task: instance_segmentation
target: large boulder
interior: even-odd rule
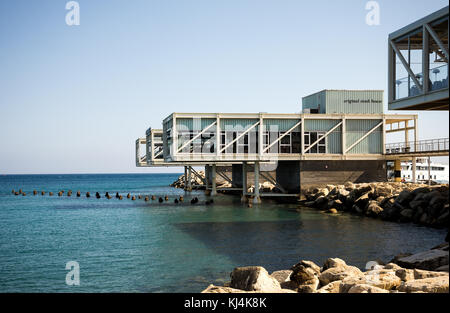
[[[437,276],[439,277],[434,277],[414,280],[405,282],[402,282],[398,289],[399,291],[404,292],[410,293],[415,292],[438,293],[449,293],[449,280],[448,276]]]
[[[292,270],[278,270],[280,271],[276,271],[269,275],[274,278],[281,284],[281,283],[286,282],[290,280],[290,275],[292,274]]]
[[[404,268],[415,269],[431,270],[432,271],[437,268],[441,266],[449,264],[449,255],[448,251],[438,249],[434,249],[404,257],[398,258],[395,263]]]
[[[420,279],[438,277],[449,277],[449,273],[434,271],[428,271],[424,270],[414,269],[413,271],[414,279]]]
[[[281,288],[280,283],[276,279],[272,277],[268,274],[267,270],[262,267],[258,266],[249,266],[247,267],[241,267],[235,268],[231,274],[231,280],[230,287],[232,288],[244,290],[248,291],[269,292],[278,292]]]
[[[334,281],[322,287],[315,292],[317,293],[340,293],[340,287],[341,281]]]
[[[365,284],[359,284],[352,286],[348,291],[348,293],[389,293],[389,291],[381,288],[376,287],[371,285]]]
[[[414,198],[414,194],[411,192],[407,190],[403,190],[398,196],[395,201],[397,203],[403,206],[407,204]]]
[[[328,258],[325,262],[322,268],[322,271],[324,271],[330,268],[342,266],[346,266],[347,265],[345,261],[339,258]]]
[[[217,286],[211,284],[204,290],[200,293],[246,293],[246,291],[229,287]]]
[[[389,270],[384,268],[382,269],[378,269],[365,272],[364,274],[367,284],[384,289],[389,290],[394,289],[400,285],[402,281],[400,277],[397,276],[395,270]]]
[[[365,214],[372,217],[377,217],[379,214],[383,212],[383,208],[382,208],[378,205],[377,201],[375,201],[371,200],[369,203]]]
[[[309,293],[315,292],[319,285],[319,281],[318,277],[320,274],[320,267],[314,263],[310,261],[306,261],[302,260],[302,261],[295,265],[291,268],[292,272],[290,276],[290,280],[296,282],[298,285],[298,292]]]
[[[348,277],[356,277],[354,278],[364,277],[364,275],[358,268],[353,266],[346,265],[344,266],[332,267],[322,272],[319,277],[320,282],[322,286],[324,286],[334,281],[342,280]]]

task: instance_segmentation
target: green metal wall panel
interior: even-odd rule
[[[263,126],[264,131],[287,131],[300,122],[300,119],[264,119],[264,128]],[[299,132],[300,130],[300,126],[296,126],[298,127],[294,128],[293,132]]]
[[[340,120],[314,120],[306,119],[304,129],[305,132],[312,131],[328,132],[330,130],[340,122]],[[342,153],[342,127],[340,126],[333,131],[333,132],[329,134],[326,140],[327,142],[327,153],[338,154]]]
[[[379,124],[382,120],[346,120],[346,141],[347,147],[349,147],[374,127]],[[379,127],[367,137],[359,143],[349,151],[346,153],[351,154],[378,154],[382,153],[382,131],[381,127]]]
[[[220,128],[223,132],[223,130],[227,130],[242,131],[248,128],[252,125],[259,121],[259,119],[220,119]],[[254,128],[255,131],[258,128]]]
[[[383,114],[383,91],[373,90],[363,90],[359,91],[349,90],[328,90],[326,93],[326,113],[329,114],[337,113],[354,114]]]
[[[177,129],[178,131],[183,130],[189,130],[200,131],[212,124],[216,119],[210,118],[178,118],[176,119]],[[211,130],[215,130],[215,126],[209,129]]]

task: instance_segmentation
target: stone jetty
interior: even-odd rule
[[[412,222],[423,225],[435,227],[448,227],[449,219],[449,185],[436,185],[430,186],[422,184],[388,182],[355,184],[348,182],[343,185],[329,185],[320,188],[316,187],[311,187],[303,191],[304,201],[301,203],[305,206],[318,209],[328,213],[334,214],[342,212],[350,212],[390,221],[403,222]]]
[[[370,262],[367,270],[363,271],[356,267],[348,264],[343,260],[338,258],[328,258],[321,267],[312,261],[302,260],[289,269],[276,271],[270,274],[263,267],[257,266],[239,267],[234,269],[230,275],[231,281],[221,286],[210,285],[201,293],[449,293],[449,275],[448,271],[449,245],[445,243],[428,251],[407,256],[395,257],[392,261],[385,265]]]

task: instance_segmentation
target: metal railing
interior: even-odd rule
[[[440,139],[423,140],[415,142],[414,141],[397,143],[391,143],[385,145],[386,149],[386,154],[396,154],[415,153],[438,152],[442,152],[449,151],[449,138],[444,138]]]

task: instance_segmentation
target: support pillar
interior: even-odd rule
[[[188,179],[187,174],[188,176],[187,171],[187,166],[184,166],[184,190],[186,191],[188,187]]]
[[[428,185],[431,185],[431,163],[430,156],[428,156]]]
[[[211,196],[215,196],[217,195],[216,178],[216,164],[213,164],[211,169],[212,169],[211,175],[211,179],[212,187]]]
[[[401,160],[398,159],[394,161],[394,177],[395,177],[394,181],[397,182],[401,182]]]
[[[261,203],[260,195],[259,190],[259,175],[260,169],[259,171],[260,166],[259,162],[255,162],[254,165],[254,195],[253,202],[254,204],[258,204]]]
[[[192,191],[192,173],[191,168],[189,165],[187,170],[188,174],[187,181],[188,179],[187,186],[187,191]]]
[[[417,182],[416,171],[416,157],[413,157],[412,162],[412,182],[415,183]]]
[[[247,182],[247,162],[243,162],[242,167],[242,195],[241,202],[246,202],[247,200],[247,191],[248,187]]]

